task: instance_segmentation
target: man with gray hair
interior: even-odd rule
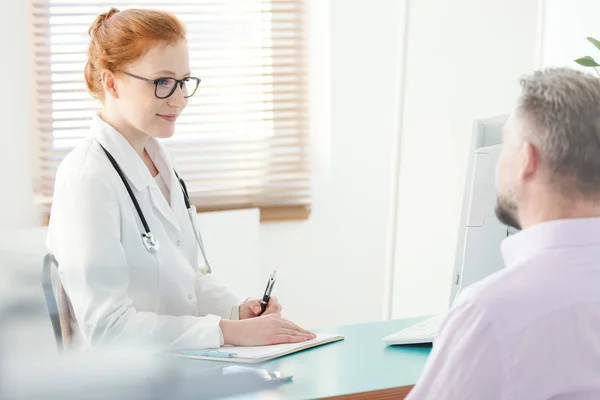
[[[522,93],[517,106],[504,127],[502,152],[496,167],[496,184],[498,195],[497,216],[503,223],[523,230],[502,242],[505,269],[465,289],[459,296],[443,323],[422,377],[409,396],[410,400],[476,399],[481,400],[506,399],[600,399],[600,80],[590,75],[568,69],[548,69],[523,78],[521,82]]]

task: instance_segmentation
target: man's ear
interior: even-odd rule
[[[103,69],[101,73],[101,80],[105,93],[116,99],[119,98],[118,93],[117,86],[117,82],[115,74],[111,70]]]
[[[531,142],[525,141],[522,146],[520,152],[521,163],[520,168],[519,175],[522,180],[527,180],[531,178],[537,172],[539,164],[539,154],[537,148]]]

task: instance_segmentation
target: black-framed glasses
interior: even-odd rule
[[[125,75],[151,83],[155,85],[155,89],[154,93],[157,98],[161,99],[165,99],[169,97],[174,93],[178,86],[182,89],[183,95],[184,98],[188,98],[194,95],[200,83],[200,79],[195,77],[186,77],[180,80],[169,77],[158,78],[153,80],[142,77],[123,71],[122,71]]]

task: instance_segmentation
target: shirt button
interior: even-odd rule
[[[188,299],[191,300],[192,300],[193,297],[192,294],[189,294]]]
[[[179,246],[180,246],[181,243],[180,240],[177,240],[176,245]]]

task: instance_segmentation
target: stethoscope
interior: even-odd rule
[[[136,211],[145,231],[141,235],[143,244],[147,251],[155,255],[160,249],[160,244],[157,238],[153,235],[130,186],[127,181],[124,174],[116,161],[110,153],[100,144],[100,145],[120,177],[135,207]],[[186,185],[182,178],[173,170],[179,182],[183,195],[188,214],[196,240],[199,246],[207,269],[203,272],[209,273],[212,272],[210,265],[206,257],[202,238],[195,224],[195,216],[192,209]]]

